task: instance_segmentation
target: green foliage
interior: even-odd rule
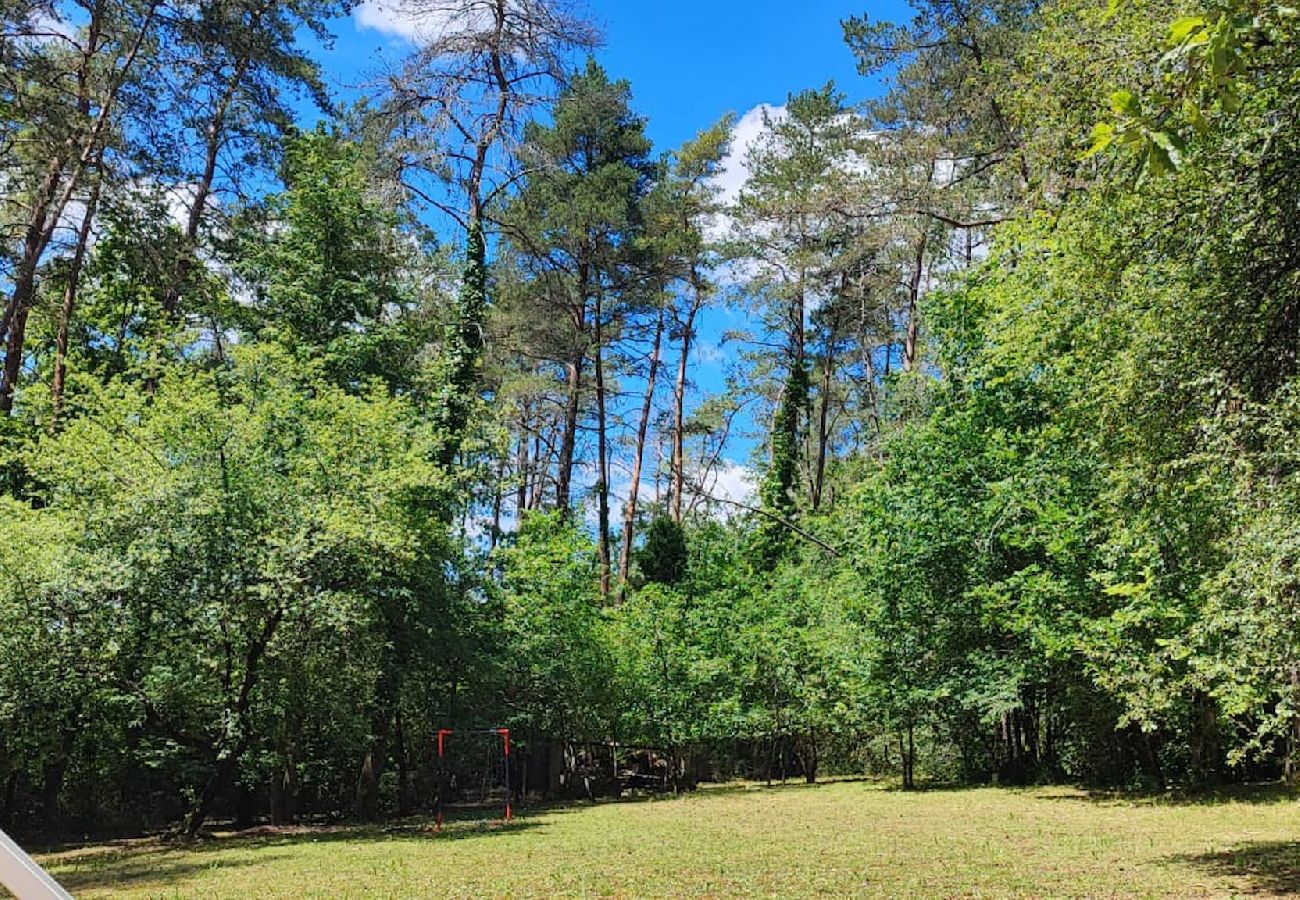
[[[610,720],[610,696],[613,662],[602,636],[603,624],[596,591],[595,550],[589,538],[558,514],[531,516],[523,523],[514,545],[498,552],[502,571],[501,590],[504,668],[501,676],[512,727],[529,733],[591,739],[603,734]]]
[[[439,600],[448,539],[436,513],[449,485],[444,472],[430,462],[437,437],[411,404],[374,388],[359,396],[346,394],[272,345],[239,347],[230,365],[211,372],[169,372],[151,398],[115,381],[84,400],[84,412],[61,432],[32,444],[26,462],[43,491],[39,508],[11,503],[0,602],[6,621],[27,625],[4,629],[10,653],[33,653],[46,661],[41,666],[5,665],[6,732],[56,740],[65,732],[78,742],[109,741],[96,755],[117,770],[144,763],[180,783],[241,763],[272,734],[287,729],[297,744],[353,718],[368,700],[355,692],[375,675],[374,636],[391,601],[431,610]],[[68,692],[70,705],[29,702],[60,685],[60,672],[82,672],[95,690]],[[42,754],[11,755],[5,757],[44,765]],[[54,718],[44,724],[27,719],[32,708]],[[446,627],[420,613],[413,619],[430,627]],[[300,699],[291,706],[275,699],[286,693]]]
[[[761,562],[771,564],[778,560],[792,539],[788,521],[796,509],[801,445],[801,421],[807,408],[809,396],[809,380],[807,370],[801,361],[796,361],[786,381],[773,424],[771,458],[761,486],[761,499],[764,509],[770,516],[761,523],[757,533],[756,551]]]
[[[833,84],[792,93],[747,151],[748,182],[727,205],[718,179],[735,123],[729,117],[657,160],[627,85],[588,60],[543,111],[519,84],[556,79],[567,60],[512,52],[515,39],[548,52],[589,44],[589,33],[545,2],[510,10],[496,32],[458,32],[417,50],[390,102],[357,105],[341,124],[295,133],[279,92],[295,84],[323,98],[319,72],[292,36],[338,3],[168,5],[88,4],[84,54],[61,40],[13,39],[0,48],[0,139],[5,145],[4,341],[0,473],[0,818],[53,832],[98,823],[132,827],[233,818],[402,814],[449,799],[428,736],[443,728],[512,728],[519,767],[542,791],[610,778],[629,747],[679,790],[704,777],[816,778],[829,771],[1020,783],[1060,779],[1160,786],[1300,774],[1299,466],[1300,114],[1294,9],[1273,3],[917,2],[908,23],[848,19],[843,32],[865,75],[891,74],[886,92],[858,108]],[[723,301],[751,315],[725,393],[702,397],[693,383],[705,310]],[[413,202],[448,205],[406,180],[418,168],[471,201],[463,256],[452,266]],[[701,496],[730,460],[727,437],[757,421],[757,499]],[[645,507],[629,502],[618,544],[611,483],[629,460]],[[575,26],[572,36],[522,35],[528,16]],[[0,7],[6,36],[46,4]],[[493,61],[522,81],[477,80]],[[643,470],[658,445],[665,472]]]
[[[441,413],[447,438],[441,457],[445,465],[451,465],[460,450],[469,425],[482,362],[484,318],[488,306],[487,293],[488,279],[485,238],[481,222],[473,221],[469,228],[461,283],[457,298],[457,323],[448,330],[445,359],[448,370],[444,395],[441,399]]]
[[[685,532],[682,525],[663,515],[654,517],[646,532],[644,544],[637,552],[638,564],[646,582],[671,586],[679,583],[686,577],[688,564],[688,550]]]
[[[276,341],[305,358],[320,357],[327,375],[338,384],[362,391],[368,379],[383,378],[395,388],[411,386],[418,378],[412,358],[430,337],[416,282],[420,270],[405,261],[406,249],[416,238],[402,230],[398,216],[377,192],[363,146],[321,129],[291,138],[285,151],[283,173],[286,191],[268,200],[269,235],[259,222],[245,234],[239,264],[259,294],[258,317],[249,328],[263,339]]]
[[[1296,51],[1298,10],[1282,3],[1235,0],[1212,5],[1200,14],[1179,16],[1169,24],[1158,66],[1160,80],[1148,99],[1152,112],[1144,112],[1142,101],[1126,88],[1111,94],[1112,121],[1099,122],[1093,129],[1093,144],[1086,155],[1096,154],[1116,143],[1138,154],[1141,174],[1161,175],[1181,166],[1188,151],[1188,141],[1211,132],[1220,118],[1236,115],[1260,85],[1259,76]],[[1113,0],[1110,10],[1112,16],[1120,9],[1120,0]]]

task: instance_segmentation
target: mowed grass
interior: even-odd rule
[[[859,781],[810,786],[739,785],[707,788],[684,798],[586,804],[522,812],[513,825],[458,820],[436,835],[423,822],[385,828],[221,836],[186,848],[146,840],[49,854],[40,859],[79,898],[111,897],[284,898],[646,896],[1123,897],[1280,895],[1300,891],[1300,801],[1277,790],[1248,791],[1196,801],[1097,797],[1069,788],[940,790],[906,793]]]

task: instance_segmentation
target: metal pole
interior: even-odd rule
[[[452,729],[439,729],[436,736],[439,771],[439,783],[435,804],[435,829],[441,832],[444,818],[443,814],[444,798],[447,788],[445,753],[445,739],[454,733]]]
[[[0,884],[9,890],[19,900],[72,900],[71,896],[27,854],[1,830],[0,832]]]
[[[509,729],[502,728],[497,730],[503,741],[504,757],[504,780],[506,797],[504,822],[510,823],[513,818],[511,787],[511,742]]]

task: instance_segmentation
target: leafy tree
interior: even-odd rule
[[[307,357],[320,354],[326,373],[339,385],[363,390],[370,378],[382,378],[395,389],[411,389],[419,382],[418,354],[434,336],[417,292],[420,258],[408,264],[409,245],[420,237],[402,228],[398,211],[386,207],[359,145],[320,130],[291,140],[284,158],[285,193],[269,200],[266,226],[256,222],[243,247],[241,266],[258,294],[259,325],[252,329]]]
[[[30,466],[47,488],[47,506],[32,514],[38,524],[74,521],[57,552],[86,572],[82,588],[115,638],[107,651],[96,641],[75,648],[108,666],[117,704],[128,704],[150,741],[198,777],[185,830],[196,833],[251,751],[266,738],[264,674],[271,668],[301,678],[307,671],[282,658],[305,628],[331,642],[381,626],[385,598],[405,595],[425,571],[439,572],[446,535],[428,499],[444,489],[445,477],[429,458],[437,438],[409,404],[374,388],[362,396],[347,395],[275,349],[250,347],[235,351],[230,367],[208,372],[168,374],[150,401],[120,383],[104,388],[84,414],[34,448]],[[5,603],[54,602],[66,589],[56,580],[33,598],[19,581],[9,583]],[[60,633],[55,619],[40,617],[51,638]]]

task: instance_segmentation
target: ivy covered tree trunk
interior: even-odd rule
[[[761,506],[767,513],[758,529],[756,549],[761,562],[770,565],[780,558],[789,546],[792,535],[788,523],[795,509],[794,491],[798,482],[800,450],[800,423],[809,397],[809,374],[800,358],[793,366],[785,384],[772,429],[770,465],[760,489]]]
[[[462,281],[457,299],[457,321],[448,334],[447,347],[448,370],[441,413],[443,434],[442,463],[447,466],[454,464],[464,442],[474,404],[482,360],[484,318],[487,306],[487,284],[488,280],[485,237],[482,222],[475,218],[469,225]]]

